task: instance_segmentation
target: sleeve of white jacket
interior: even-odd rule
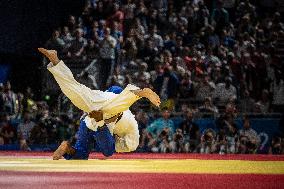
[[[51,63],[49,63],[47,67],[48,69],[53,75],[55,79],[59,85],[62,91],[71,101],[75,106],[82,110],[86,112],[91,112],[92,110],[92,102],[90,94],[92,93],[92,90],[85,86],[77,82],[74,78],[72,73],[69,68],[65,65],[63,61],[61,61],[56,65],[55,66]]]

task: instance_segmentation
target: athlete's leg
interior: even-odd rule
[[[90,112],[97,109],[101,108],[101,105],[107,100],[106,96],[103,91],[96,90],[92,90],[84,85],[76,81],[70,69],[66,66],[62,60],[61,59],[61,62],[57,56],[57,52],[53,50],[48,50],[43,48],[39,48],[39,51],[45,55],[52,63],[48,64],[47,68],[53,75],[55,79],[59,85],[62,91],[71,101],[74,105],[85,112]]]
[[[92,142],[92,139],[90,137],[92,134],[94,132],[88,129],[84,120],[81,120],[79,129],[77,133],[77,140],[74,146],[72,148],[69,142],[67,141],[62,142],[62,143],[54,153],[53,155],[53,159],[56,160],[60,159],[62,156],[66,159],[68,160],[71,159],[88,159],[89,153],[89,142]]]
[[[97,132],[96,131],[94,135],[96,140],[96,144],[97,146],[99,151],[103,153],[103,155],[108,157],[109,156],[113,155],[113,154],[115,151],[115,140],[113,136],[111,134],[107,126],[105,124],[104,126],[99,128]]]

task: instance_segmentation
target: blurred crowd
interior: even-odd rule
[[[284,120],[283,115],[279,122],[273,122],[278,124],[279,130],[269,139],[267,134],[256,132],[251,126],[251,121],[249,116],[240,117],[231,107],[227,107],[224,113],[219,114],[215,106],[211,108],[216,114],[204,114],[204,110],[206,103],[210,103],[210,99],[206,99],[204,105],[197,108],[194,108],[186,103],[182,104],[180,112],[175,112],[165,107],[160,112],[153,110],[147,112],[140,108],[133,108],[132,111],[135,115],[138,125],[140,140],[137,152],[183,153],[217,153],[221,154],[234,153],[240,153],[249,154],[259,153],[284,154]],[[72,110],[72,106],[65,107],[64,113],[52,110],[47,100],[41,101],[34,101],[31,89],[27,88],[26,94],[14,93],[8,81],[4,86],[0,85],[0,149],[17,149],[29,151],[33,150],[46,151],[54,150],[63,140],[68,140],[73,144],[76,140],[76,133],[78,130],[80,118],[82,112]],[[208,118],[211,120],[211,126],[201,120]],[[242,118],[241,123],[236,120]],[[264,115],[260,120],[265,119]]]
[[[79,123],[73,122],[80,119],[72,116],[73,120],[68,114],[63,114],[61,115],[51,109],[46,101],[35,101],[33,95],[32,89],[28,87],[24,93],[15,93],[11,88],[9,80],[5,85],[0,84],[0,145],[19,145],[20,150],[31,150],[30,145],[38,145],[42,147],[42,149],[49,144],[57,144],[64,140],[72,140],[75,136],[78,124]]]
[[[240,115],[253,113],[264,115],[271,113],[284,113],[284,68],[283,64],[284,50],[284,25],[282,21],[283,16],[276,10],[280,1],[219,0],[93,0],[87,0],[81,15],[77,16],[70,15],[64,25],[55,29],[44,47],[50,49],[55,49],[67,65],[84,64],[88,66],[79,74],[75,75],[77,80],[93,89],[105,90],[112,85],[118,85],[124,87],[128,84],[132,83],[142,88],[149,87],[155,90],[161,98],[162,102],[161,106],[162,114],[160,118],[152,115],[156,110],[146,102],[141,102],[138,108],[133,108],[139,123],[141,139],[138,151],[167,152],[234,153],[255,153],[261,148],[259,135],[250,127],[250,121],[247,116],[243,116],[243,129],[237,128],[234,120]],[[59,142],[64,139],[74,140],[76,129],[79,123],[74,122],[76,116],[52,114],[51,108],[44,102],[34,102],[30,88],[25,94],[14,94],[9,83],[1,86],[0,112],[5,112],[1,118],[1,125],[0,144],[19,141],[23,149],[28,149],[29,144],[35,143],[46,144]],[[208,116],[216,120],[217,130],[207,129],[201,132],[198,124],[193,121],[197,118],[203,118]],[[283,153],[283,136],[275,136],[271,142],[270,153]],[[64,96],[60,95],[59,109],[67,113],[71,108]],[[170,117],[171,113],[180,113],[180,123],[173,123]],[[16,122],[14,127],[2,126],[12,122]]]
[[[140,152],[180,153],[203,153],[208,154],[212,153],[227,154],[232,154],[236,153],[241,154],[249,154],[262,153],[265,151],[271,154],[284,154],[283,137],[280,133],[276,134],[269,140],[258,133],[251,127],[251,119],[247,116],[242,117],[241,124],[237,123],[232,114],[228,112],[214,120],[214,129],[209,127],[203,130],[200,129],[202,122],[197,122],[198,113],[190,109],[185,109],[181,115],[176,117],[171,117],[171,111],[167,109],[163,109],[161,117],[153,120],[149,124],[149,115],[144,112],[137,113],[136,117],[139,123],[140,137],[140,144],[138,150]],[[269,149],[264,149],[267,142],[269,143]],[[278,125],[283,124],[283,118]]]
[[[258,113],[283,112],[284,100],[283,58],[284,54],[284,26],[279,12],[264,11],[266,6],[256,6],[248,0],[219,0],[207,1],[200,0],[188,1],[158,0],[154,1],[146,0],[130,0],[124,1],[102,0],[87,1],[81,16],[77,17],[70,15],[66,25],[55,30],[46,44],[46,48],[58,50],[61,57],[66,62],[88,62],[89,66],[78,76],[78,80],[90,87],[104,90],[111,85],[126,86],[129,82],[142,87],[151,87],[159,94],[163,101],[162,106],[172,110],[179,109],[180,100],[187,100],[199,106],[208,98],[218,109],[204,108],[209,112],[222,111],[228,106],[237,106],[237,111],[246,113],[251,112]]]

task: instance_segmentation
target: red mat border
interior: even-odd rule
[[[247,155],[249,154],[228,154],[224,155],[214,154],[188,154],[182,153],[178,154],[162,153],[117,153],[107,159],[191,159],[214,160],[241,160],[264,161],[284,161],[284,155],[276,155],[258,154],[254,155],[254,154]],[[0,156],[10,156],[22,158],[21,157],[39,158],[44,157],[44,158],[52,156],[52,152],[37,152],[7,151],[0,151]],[[106,158],[100,153],[91,153],[89,157],[91,159],[99,159]]]
[[[58,188],[62,189],[85,188],[89,188],[112,189],[116,188],[133,189],[140,189],[144,188],[151,189],[180,188],[187,188],[210,189],[210,188],[223,189],[227,188],[234,189],[242,188],[257,189],[268,189],[270,188],[279,189],[284,187],[284,175],[269,175],[247,174],[246,175],[240,174],[181,174],[163,173],[159,174],[147,173],[84,173],[77,172],[73,173],[52,172],[54,173],[40,172],[2,171],[0,174],[0,186],[13,189],[20,188],[42,188],[49,189]]]

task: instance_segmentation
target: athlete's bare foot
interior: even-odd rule
[[[145,88],[141,90],[139,90],[131,91],[136,95],[142,97],[144,97],[150,100],[155,106],[159,107],[161,102],[160,99],[160,98],[154,91],[149,88]]]
[[[75,152],[75,150],[73,149],[68,141],[63,141],[61,144],[53,154],[53,160],[57,160],[61,159],[61,157],[65,154],[74,154]]]
[[[60,61],[57,55],[57,51],[55,50],[49,50],[42,48],[38,48],[38,50],[50,60],[51,63],[52,61],[53,65],[57,65]]]

